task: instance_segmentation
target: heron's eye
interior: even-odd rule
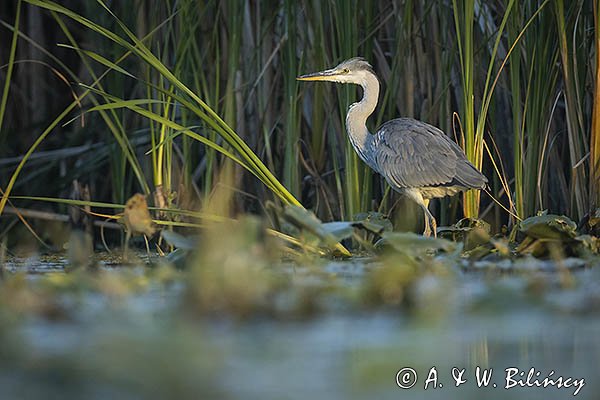
[[[343,71],[344,73],[348,73],[351,71],[347,68],[344,68]]]

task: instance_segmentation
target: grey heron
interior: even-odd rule
[[[372,67],[364,58],[356,57],[342,62],[334,68],[297,77],[300,81],[328,81],[340,83],[353,83],[361,86],[363,90],[362,100],[349,106],[346,118],[346,129],[351,143],[361,160],[385,178],[388,183],[394,190],[411,198],[423,209],[425,224],[424,236],[436,235],[437,222],[428,208],[430,199],[454,195],[461,191],[472,189],[482,189],[486,187],[487,179],[466,157],[462,149],[438,128],[424,122],[409,118],[399,118],[385,122],[374,134],[370,134],[366,126],[366,120],[374,111],[378,101],[380,83]]]

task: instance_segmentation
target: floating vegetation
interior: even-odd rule
[[[188,237],[163,229],[161,236],[176,250],[166,257],[151,256],[150,267],[113,268],[112,264],[120,260],[95,259],[95,268],[81,268],[64,275],[60,272],[67,262],[56,259],[57,268],[33,281],[23,273],[31,270],[9,260],[5,268],[15,272],[5,277],[2,304],[7,309],[43,315],[59,308],[61,294],[95,292],[112,299],[122,299],[148,289],[153,285],[169,285],[179,282],[182,308],[196,315],[245,318],[261,315],[283,316],[325,309],[332,296],[345,303],[345,307],[361,309],[361,304],[382,304],[411,307],[422,301],[411,298],[422,290],[455,286],[457,277],[466,271],[497,273],[544,273],[559,272],[564,280],[571,272],[592,267],[598,263],[598,238],[580,234],[575,224],[564,216],[542,215],[526,219],[513,229],[514,243],[489,235],[487,226],[474,220],[462,220],[454,226],[440,228],[440,238],[425,237],[412,233],[393,232],[384,217],[369,215],[358,221],[323,223],[307,210],[291,206],[281,211],[279,224],[282,230],[296,239],[292,241],[286,240],[259,218],[247,216],[234,220],[209,224],[197,235]],[[359,265],[358,271],[348,274],[347,269],[329,269],[327,259],[322,258],[325,250],[332,249],[341,241],[350,249],[362,249],[363,257],[342,261],[340,265]]]
[[[108,390],[119,399],[134,395],[152,399],[171,395],[245,398],[249,393],[219,379],[220,374],[235,372],[259,394],[271,386],[276,393],[287,391],[299,377],[330,387],[339,383],[321,376],[335,374],[332,365],[348,365],[337,372],[339,382],[372,392],[396,395],[398,389],[378,374],[392,375],[404,365],[412,365],[421,373],[432,366],[450,371],[453,366],[468,368],[484,365],[499,368],[506,363],[528,363],[532,355],[538,368],[550,369],[559,361],[566,374],[588,377],[585,371],[598,361],[590,352],[575,352],[576,366],[572,366],[573,354],[570,350],[546,358],[546,346],[563,346],[573,340],[573,323],[586,335],[578,342],[588,349],[598,349],[594,334],[600,329],[593,316],[600,312],[599,259],[590,249],[590,258],[559,257],[550,251],[544,260],[518,249],[531,238],[556,246],[568,245],[582,236],[565,217],[546,216],[523,222],[514,242],[500,244],[474,221],[443,229],[459,241],[391,231],[385,222],[362,221],[323,223],[305,210],[294,209],[282,214],[281,229],[300,238],[293,243],[272,232],[264,220],[250,216],[206,225],[198,234],[187,236],[164,229],[160,236],[177,249],[167,257],[152,254],[144,266],[142,252],[135,257],[140,265],[119,265],[119,258],[95,256],[96,268],[79,268],[65,274],[66,259],[53,257],[25,260],[6,258],[7,273],[0,282],[0,379],[10,382],[26,379],[31,397],[40,398],[59,393],[65,398],[80,398],[85,393],[103,393]],[[352,252],[361,247],[361,257],[330,260],[312,249],[330,249],[340,239]],[[300,386],[291,398],[300,398],[306,393]],[[291,362],[295,363],[293,381],[286,366]],[[4,393],[21,393],[13,384]],[[465,362],[464,354],[471,352],[473,359]],[[52,269],[40,269],[44,263],[52,264]],[[68,379],[68,388],[58,383]],[[348,393],[344,398],[361,398]],[[182,256],[173,259],[178,249]],[[455,341],[450,351],[447,342]]]
[[[537,257],[541,257],[548,256],[560,259],[565,255],[570,256],[578,256],[583,257],[600,254],[600,250],[598,238],[588,235],[583,235],[577,232],[577,225],[567,217],[547,214],[537,216],[528,218],[520,223],[518,227],[518,233],[525,235],[515,251],[521,254],[530,254]]]

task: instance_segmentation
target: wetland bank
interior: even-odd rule
[[[170,1],[141,0],[134,2],[13,0],[0,4],[0,143],[0,393],[2,398],[144,398],[345,399],[596,398],[598,390],[600,284],[599,133],[597,2],[529,1],[338,2]],[[430,209],[438,222],[437,237],[423,237],[422,209],[395,192],[356,155],[345,133],[346,109],[363,95],[353,87],[296,82],[296,76],[325,69],[358,55],[364,56],[379,76],[381,90],[376,111],[366,123],[371,132],[390,119],[409,116],[441,128],[488,179],[488,189],[433,201]]]

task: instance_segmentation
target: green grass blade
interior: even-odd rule
[[[22,1],[18,0],[12,39],[7,70],[4,85],[0,106],[0,132],[2,132],[2,127],[8,99],[11,80],[15,62],[15,58],[19,34],[20,14]],[[4,143],[3,136],[5,135],[0,135],[0,143]],[[2,210],[0,206],[0,215]]]

